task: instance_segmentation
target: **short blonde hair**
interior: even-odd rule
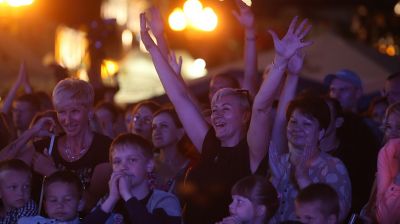
[[[52,96],[53,103],[55,108],[63,102],[67,100],[71,100],[77,102],[75,103],[81,104],[87,108],[93,107],[94,99],[94,91],[92,85],[85,81],[77,79],[72,78],[68,78],[62,80],[58,82],[53,91]]]
[[[225,96],[231,96],[236,97],[239,101],[241,108],[242,109],[246,111],[251,111],[251,99],[248,90],[242,89],[227,88],[223,88],[219,90],[214,94],[211,104],[213,104],[212,105],[221,98]]]

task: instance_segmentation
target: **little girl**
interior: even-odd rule
[[[400,206],[400,102],[397,102],[388,107],[385,117],[384,124],[386,144],[380,151],[378,157],[377,177],[376,212],[376,216],[379,223],[396,223],[400,221],[400,212],[399,214]]]
[[[263,224],[268,223],[270,219],[275,213],[278,208],[279,204],[277,193],[273,185],[264,177],[252,175],[239,180],[232,188],[231,192],[233,201],[229,206],[229,210],[231,215],[225,218],[220,222],[215,224]]]

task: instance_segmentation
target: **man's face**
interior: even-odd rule
[[[400,77],[392,80],[386,81],[385,86],[385,93],[384,93],[388,100],[389,104],[389,105],[394,103],[396,102],[400,102]]]
[[[14,124],[17,129],[22,131],[27,130],[31,122],[37,111],[35,110],[29,102],[21,101],[14,101],[13,106],[12,115]]]
[[[331,81],[329,92],[330,97],[337,99],[340,103],[344,111],[354,111],[354,110],[357,106],[357,102],[359,98],[361,95],[361,89],[353,85],[352,83],[339,79],[338,80],[337,78]]]

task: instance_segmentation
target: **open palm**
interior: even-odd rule
[[[307,24],[307,20],[303,20],[300,25],[296,29],[297,18],[299,17],[295,17],[292,21],[287,32],[283,38],[279,39],[277,35],[274,31],[270,30],[268,31],[271,35],[273,39],[275,50],[277,55],[283,58],[288,59],[294,55],[296,51],[307,46],[311,45],[313,43],[310,41],[303,41],[303,38],[308,34],[312,27],[309,25],[305,28]]]

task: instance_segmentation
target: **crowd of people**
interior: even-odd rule
[[[1,108],[0,127],[0,223],[69,223],[111,223],[222,224],[307,223],[319,224],[356,223],[400,223],[400,72],[387,77],[381,96],[371,101],[369,109],[362,111],[357,105],[363,94],[362,81],[356,73],[348,69],[342,69],[326,76],[324,83],[329,89],[324,95],[310,90],[296,91],[305,56],[304,50],[313,43],[307,37],[312,28],[308,20],[293,19],[283,37],[270,30],[275,50],[275,58],[260,77],[257,71],[256,34],[254,18],[250,8],[240,0],[236,0],[238,10],[234,15],[245,31],[243,81],[227,73],[213,76],[210,84],[208,104],[200,101],[191,92],[180,75],[182,62],[168,47],[160,14],[156,8],[150,9],[151,21],[144,12],[140,16],[141,40],[149,53],[170,102],[164,105],[149,100],[138,103],[123,110],[110,99],[97,100],[93,87],[86,81],[70,78],[59,81],[55,86],[51,96],[31,88],[24,63]],[[24,88],[24,94],[18,95],[19,88]]]

